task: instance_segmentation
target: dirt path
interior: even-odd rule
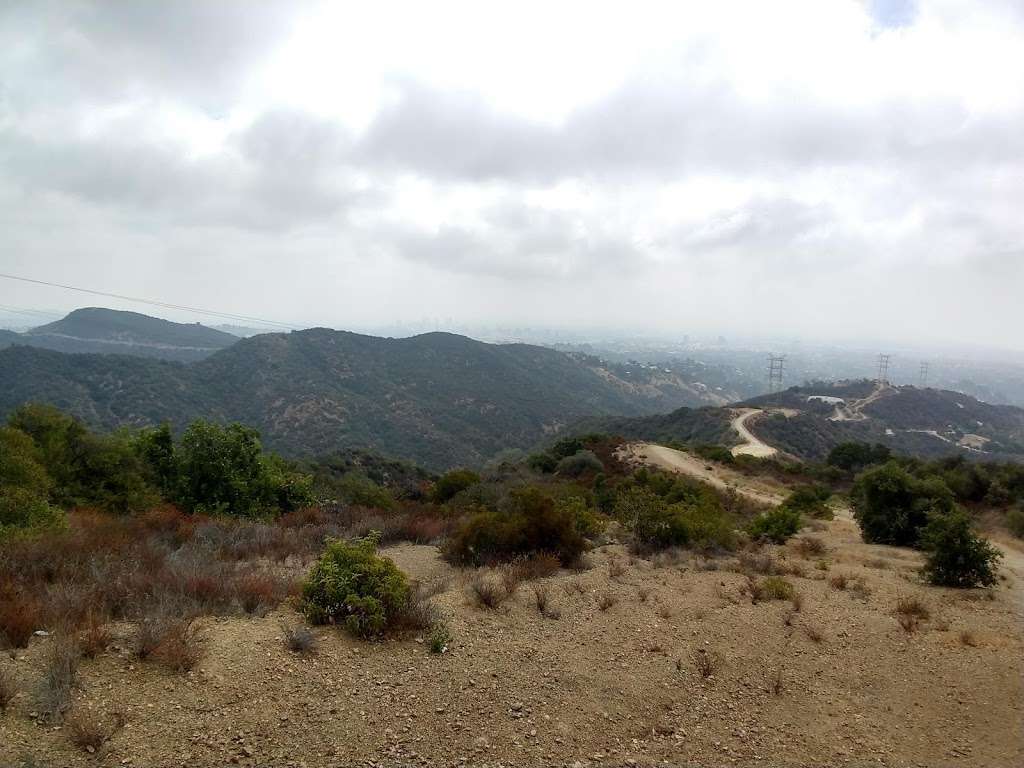
[[[646,464],[693,477],[723,490],[732,490],[755,501],[772,505],[779,504],[788,492],[780,486],[774,486],[765,481],[752,479],[718,464],[707,461],[688,453],[652,443],[634,443],[625,446],[623,458],[632,463]]]
[[[744,441],[741,445],[736,446],[731,449],[732,455],[749,455],[761,458],[766,458],[776,454],[777,450],[765,443],[748,429],[747,422],[752,418],[762,413],[762,409],[750,408],[739,409],[730,426],[737,432]]]

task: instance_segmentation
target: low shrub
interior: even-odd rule
[[[39,600],[28,595],[23,589],[19,589],[10,584],[0,584],[0,638],[8,645],[15,648],[23,648],[27,646],[35,630],[42,628],[42,606]]]
[[[827,503],[832,494],[831,490],[827,486],[819,484],[798,486],[784,501],[783,506],[814,519],[832,519],[834,515]]]
[[[562,565],[568,566],[577,561],[587,544],[576,527],[574,516],[566,507],[556,505],[553,499],[539,488],[528,486],[511,491],[501,510],[483,510],[472,514],[457,527],[450,537],[445,550],[445,557],[458,564],[478,566],[525,556],[547,553],[556,557]]]
[[[192,670],[204,656],[205,650],[202,639],[192,619],[184,618],[175,618],[163,621],[155,645],[148,655],[150,659],[171,670],[178,672],[186,672]]]
[[[845,574],[835,574],[829,578],[829,583],[832,588],[841,591],[845,591],[848,585],[850,578]]]
[[[83,657],[92,658],[105,651],[111,640],[111,635],[104,617],[99,616],[92,612],[89,612],[86,619],[84,629],[81,634],[80,645]]]
[[[597,596],[597,605],[600,611],[606,611],[615,605],[618,601],[617,595],[609,591],[604,591]]]
[[[748,534],[755,540],[767,540],[777,544],[782,544],[798,532],[801,526],[801,513],[784,505],[781,505],[754,518],[747,527]]]
[[[331,540],[303,583],[300,607],[307,619],[314,624],[336,623],[343,624],[348,631],[357,637],[370,638],[381,635],[397,618],[408,598],[409,586],[405,576],[391,560],[376,554],[379,537],[373,535],[351,541]]]
[[[447,502],[457,494],[472,486],[480,483],[481,479],[478,474],[467,469],[456,469],[448,472],[438,478],[431,492],[431,497],[434,502],[441,504]]]
[[[560,460],[556,467],[556,474],[567,477],[577,477],[587,474],[594,474],[603,472],[604,468],[600,460],[591,450],[581,450]]]
[[[428,648],[432,654],[442,654],[447,652],[452,641],[452,636],[447,624],[438,621],[432,628],[427,641]]]
[[[468,585],[469,592],[475,599],[477,604],[481,607],[492,610],[496,609],[511,595],[504,582],[494,571],[478,570],[471,579]]]
[[[716,650],[700,648],[693,652],[691,658],[695,669],[701,678],[706,679],[711,678],[723,666],[723,658]]]
[[[957,509],[950,513],[935,513],[921,534],[921,545],[927,552],[922,574],[930,583],[941,586],[963,588],[990,586],[996,583],[997,562],[1003,556],[994,546],[974,532],[969,517],[961,510]]]
[[[921,622],[930,619],[930,610],[921,600],[915,597],[906,596],[898,598],[895,612],[897,620],[903,630],[909,634],[916,632]]]
[[[102,717],[90,709],[80,709],[76,707],[66,719],[64,726],[67,731],[72,742],[77,746],[90,753],[95,753],[123,727],[124,719],[120,712]]]
[[[751,586],[751,595],[754,602],[777,600],[792,600],[795,596],[795,590],[792,584],[783,578],[775,576],[769,576],[755,582]]]
[[[77,674],[80,657],[80,649],[74,641],[68,638],[58,637],[52,643],[44,659],[43,674],[37,685],[35,695],[35,704],[41,720],[45,722],[60,722],[71,703],[73,691],[77,684]]]
[[[824,542],[816,536],[806,535],[797,539],[794,546],[797,552],[806,559],[817,558],[827,553],[828,549]]]

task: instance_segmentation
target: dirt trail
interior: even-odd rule
[[[738,409],[737,416],[731,421],[731,426],[745,442],[731,449],[732,455],[748,455],[761,458],[766,458],[776,454],[777,450],[765,443],[748,429],[747,422],[752,418],[762,413],[762,409],[752,408]]]
[[[721,465],[710,462],[682,451],[650,443],[634,443],[626,446],[623,453],[623,458],[632,463],[647,464],[693,477],[723,490],[732,490],[755,501],[772,505],[780,503],[787,493],[786,489],[763,480],[750,478]]]

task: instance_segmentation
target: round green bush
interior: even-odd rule
[[[973,530],[970,519],[964,511],[958,509],[948,513],[939,513],[932,516],[921,537],[922,548],[927,552],[925,564],[921,571],[928,581],[935,585],[962,588],[993,585],[996,581],[996,566],[1001,553],[986,540],[978,536]]]
[[[303,584],[301,609],[310,622],[316,624],[332,623],[343,624],[347,630],[357,637],[368,638],[379,636],[397,619],[408,599],[409,587],[406,577],[391,560],[376,554],[379,535],[373,534],[364,538],[351,541],[331,540]]]

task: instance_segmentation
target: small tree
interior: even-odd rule
[[[406,577],[391,560],[375,553],[380,536],[372,534],[368,537],[351,541],[331,540],[303,584],[301,609],[309,621],[315,624],[340,623],[355,636],[365,638],[377,637],[396,620],[408,599],[409,589]]]
[[[752,538],[757,539],[768,540],[776,544],[782,544],[798,532],[801,526],[801,513],[782,504],[767,512],[762,513],[752,520],[747,529]]]
[[[959,508],[951,512],[934,514],[922,533],[921,542],[928,555],[921,573],[934,585],[963,588],[990,586],[996,582],[997,561],[1003,555],[986,540],[976,535],[972,528],[970,518]]]
[[[917,479],[894,461],[864,472],[858,478],[853,491],[854,516],[860,527],[864,541],[871,543],[918,547],[921,533],[933,512],[949,512],[954,506],[953,494],[939,478]]]

